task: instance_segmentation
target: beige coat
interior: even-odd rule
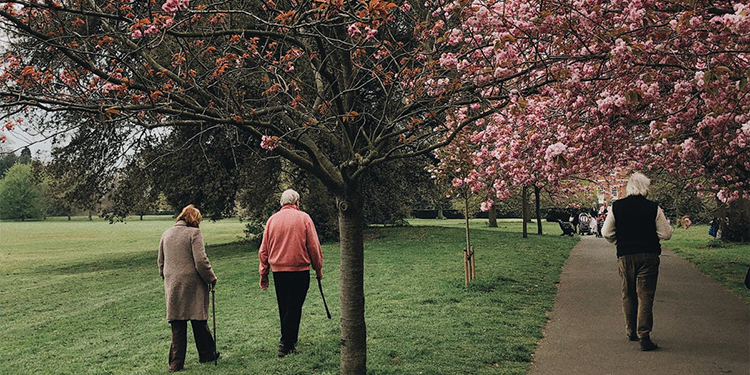
[[[173,227],[164,232],[161,238],[158,254],[158,263],[160,274],[164,281],[167,312],[167,320],[208,320],[208,284],[213,282],[217,279],[207,257],[201,232],[198,228],[188,227],[184,221],[178,221]]]

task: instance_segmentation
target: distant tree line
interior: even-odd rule
[[[272,157],[258,146],[259,141],[235,131],[219,128],[202,129],[178,128],[168,134],[141,138],[143,143],[136,153],[128,155],[120,149],[97,148],[104,142],[93,142],[94,137],[118,138],[118,134],[100,128],[83,127],[64,144],[54,148],[51,161],[46,162],[33,158],[30,150],[24,147],[19,154],[0,149],[0,218],[18,220],[40,219],[52,216],[88,215],[90,220],[96,215],[114,222],[123,220],[129,215],[166,214],[172,215],[188,204],[196,204],[210,220],[236,216],[247,222],[245,233],[251,239],[258,239],[267,218],[278,209],[278,197],[285,188],[294,188],[302,194],[302,208],[313,217],[322,240],[338,240],[338,219],[336,201],[319,181],[284,159]],[[362,179],[366,224],[404,225],[409,216],[438,218],[463,217],[464,201],[445,198],[446,186],[440,186],[427,171],[436,161],[429,156],[400,160],[371,168]],[[701,196],[676,177],[662,174],[654,176],[651,198],[659,201],[670,218],[689,214],[694,222],[706,223],[721,216],[737,221],[732,207],[722,204],[714,197]],[[508,199],[498,202],[486,213],[479,209],[483,199],[479,194],[469,199],[471,217],[488,218],[492,226],[495,217],[522,217],[521,189],[515,189]],[[542,194],[540,213],[529,216],[535,219],[566,217],[577,208],[589,208],[594,199],[588,196],[560,200],[548,194]],[[743,236],[734,236],[731,226],[726,231],[729,239]]]
[[[10,195],[4,196],[0,216],[4,219],[39,219],[49,216],[89,215],[89,219],[100,216],[113,222],[123,220],[128,216],[179,212],[186,204],[195,204],[210,220],[236,216],[247,221],[249,235],[258,234],[268,217],[279,208],[278,197],[285,188],[297,189],[302,195],[301,207],[313,217],[322,240],[336,240],[338,236],[338,217],[336,200],[319,181],[300,168],[260,148],[260,140],[232,129],[222,128],[177,128],[166,134],[143,134],[135,145],[133,139],[126,139],[112,127],[80,126],[74,135],[55,144],[50,162],[33,159],[27,147],[19,155],[6,151],[0,155],[1,175],[12,174],[0,184]],[[429,156],[400,160],[372,168],[361,178],[366,224],[403,225],[413,209],[434,207],[449,208],[450,203],[430,178],[425,167],[434,161]],[[120,148],[102,147],[103,144],[121,144]],[[81,118],[69,118],[65,121],[86,121]],[[22,200],[18,192],[26,194]]]

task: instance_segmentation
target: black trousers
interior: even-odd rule
[[[281,328],[281,338],[280,342],[288,349],[293,349],[297,343],[302,310],[310,282],[310,273],[308,269],[307,271],[289,272],[273,272],[273,276],[278,305]]]
[[[169,356],[169,365],[170,371],[178,371],[182,369],[184,365],[187,346],[187,320],[173,320],[169,322],[172,328],[172,341]],[[215,358],[216,346],[206,320],[190,320],[191,323],[195,341],[199,356],[199,362],[205,362],[211,361]]]

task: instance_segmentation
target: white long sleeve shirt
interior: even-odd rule
[[[661,207],[658,207],[657,214],[655,220],[657,235],[660,240],[670,240],[673,231]],[[603,225],[602,232],[603,237],[609,241],[610,243],[617,244],[617,236],[614,216],[612,207],[608,207],[608,214]]]

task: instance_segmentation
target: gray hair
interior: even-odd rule
[[[649,191],[650,179],[643,174],[639,172],[634,172],[631,176],[627,184],[626,189],[628,196],[635,195],[647,196]]]
[[[300,196],[296,191],[291,189],[286,189],[282,194],[280,200],[280,205],[283,206],[290,204],[294,204],[299,202]]]

